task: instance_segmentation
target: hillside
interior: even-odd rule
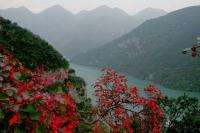
[[[35,35],[27,30],[20,27],[15,23],[10,23],[12,22],[1,17],[0,18],[0,46],[5,48],[7,50],[13,55],[21,61],[23,65],[24,65],[30,69],[35,69],[36,67],[40,67],[43,65],[48,69],[53,69],[64,68],[68,68],[68,62],[63,58],[61,54],[60,54],[50,45],[45,41],[39,37],[40,36]]]
[[[181,50],[185,48],[190,47],[196,44],[196,39],[200,34],[199,26],[200,22],[200,6],[195,6],[186,8],[170,13],[165,16],[154,19],[149,20],[145,22],[137,28],[129,33],[103,46],[96,49],[92,50],[87,53],[74,57],[72,61],[79,64],[103,67],[111,66],[123,72],[129,73],[139,78],[150,80],[153,80],[154,82],[159,83],[167,87],[175,89],[182,89],[187,90],[200,91],[200,75],[200,64],[199,60],[192,59],[190,56],[186,56],[181,54]]]
[[[78,14],[74,14],[68,11],[62,7],[58,5],[45,9],[45,10],[37,14],[33,13],[24,7],[18,8],[11,8],[3,10],[0,10],[0,15],[13,21],[18,23],[20,26],[24,27],[37,34],[49,42],[66,57],[70,58],[83,52],[86,52],[91,49],[98,47],[115,39],[127,33],[145,21],[149,19],[157,17],[166,14],[166,12],[162,10],[149,8],[144,10],[133,16],[129,15],[120,9],[118,8],[111,8],[106,6],[102,6],[90,11],[82,11]]]

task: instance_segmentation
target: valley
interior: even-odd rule
[[[94,89],[93,85],[101,75],[101,70],[100,68],[84,66],[83,65],[79,65],[71,63],[70,67],[76,70],[77,75],[83,77],[84,77],[85,80],[87,85],[87,96],[92,99],[92,102],[95,106],[96,102],[96,99],[94,95],[95,87]],[[173,98],[184,95],[185,94],[192,97],[195,97],[200,100],[200,92],[191,92],[187,91],[175,90],[168,88],[166,88],[160,85],[156,84],[156,87],[165,95],[169,97]],[[130,86],[135,86],[139,89],[143,96],[144,95],[144,91],[143,89],[150,84],[154,84],[153,82],[145,80],[141,80],[134,77],[128,74],[126,74],[128,81],[128,82]]]

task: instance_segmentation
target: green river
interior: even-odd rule
[[[87,96],[91,98],[92,99],[92,103],[95,104],[94,90],[96,90],[92,87],[92,83],[93,85],[101,75],[101,70],[97,68],[92,67],[84,66],[73,64],[71,62],[71,66],[70,67],[76,70],[76,74],[79,76],[84,78],[87,84]],[[164,94],[170,97],[176,97],[184,94],[184,93],[190,96],[197,97],[200,101],[200,92],[192,92],[186,91],[174,90],[167,88],[164,87],[160,85],[156,84],[154,85]],[[141,80],[127,74],[126,74],[128,82],[130,86],[135,86],[139,89],[140,89],[141,94],[144,95],[144,93],[143,89],[150,84],[154,84],[155,83],[153,83],[149,81]]]

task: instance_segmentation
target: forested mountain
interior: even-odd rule
[[[11,8],[3,10],[0,10],[0,15],[13,21],[18,23],[21,26],[27,28],[33,32],[39,35],[48,41],[64,55],[69,58],[73,56],[89,50],[100,46],[113,40],[127,33],[145,21],[149,19],[157,17],[166,14],[164,10],[148,8],[133,16],[127,14],[119,8],[111,8],[106,6],[102,6],[90,11],[82,11],[78,14],[74,14],[66,10],[62,6],[56,5],[45,10],[37,14],[33,13],[24,7],[18,8]]]
[[[200,91],[200,61],[197,59],[192,59],[191,56],[183,55],[181,53],[182,49],[193,46],[197,43],[196,39],[200,34],[200,6],[195,6],[186,8],[173,12],[161,17],[155,19],[149,20],[145,22],[134,30],[127,34],[105,45],[73,58],[73,62],[80,64],[93,66],[104,67],[111,66],[121,71],[129,73],[139,78],[145,79],[152,80],[165,86],[171,88],[176,89],[180,89]]]
[[[32,70],[38,67],[45,66],[45,68],[49,70],[49,69],[54,70],[60,68],[68,68],[68,62],[63,58],[61,54],[57,52],[54,48],[45,41],[39,37],[40,36],[35,35],[27,30],[20,27],[15,23],[11,23],[10,21],[0,17],[0,46],[1,50],[2,48],[6,50],[11,54],[18,58],[20,62],[27,67]]]

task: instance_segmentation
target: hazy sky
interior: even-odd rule
[[[58,4],[62,6],[68,10],[75,13],[79,12],[79,11],[84,9],[86,10],[90,10],[102,5],[106,5],[110,7],[118,7],[130,14],[133,14],[143,9],[148,7],[159,8],[163,9],[169,12],[178,9],[189,6],[196,5],[200,5],[200,0],[0,0],[0,8],[3,9],[13,7],[17,7],[24,6],[31,10],[31,11],[38,12],[47,8],[54,5]]]

